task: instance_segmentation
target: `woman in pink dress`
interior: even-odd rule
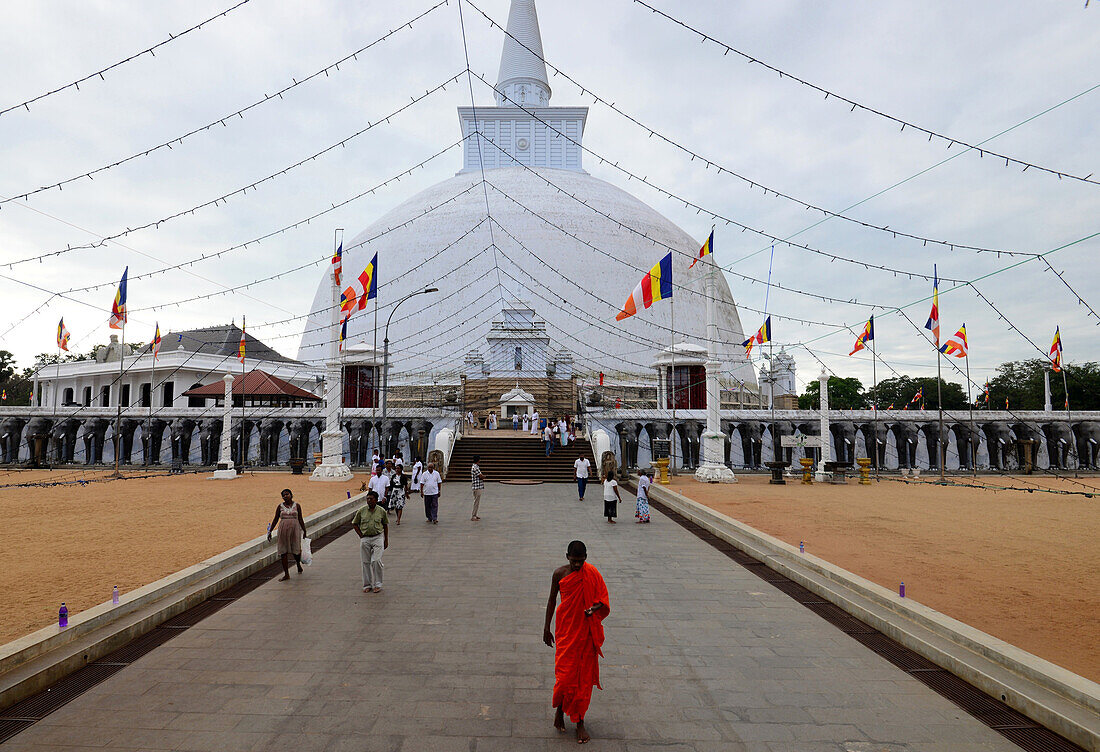
[[[277,552],[281,557],[281,561],[284,574],[280,581],[289,580],[289,565],[288,556],[293,553],[299,574],[303,571],[301,559],[301,542],[306,533],[304,518],[300,504],[293,501],[291,489],[285,489],[281,492],[282,501],[278,506],[266,537],[270,542],[272,531],[277,528]]]

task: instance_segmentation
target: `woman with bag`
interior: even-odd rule
[[[396,512],[396,524],[400,526],[402,513],[407,499],[409,477],[399,470],[393,479],[389,491],[389,510]]]
[[[280,581],[290,580],[288,555],[293,553],[299,574],[303,571],[302,564],[302,540],[306,533],[303,513],[300,504],[293,501],[293,496],[290,489],[285,489],[281,492],[282,501],[276,508],[274,517],[269,527],[267,538],[270,542],[272,535],[272,530],[277,528],[277,552],[281,557],[281,562],[284,574]]]

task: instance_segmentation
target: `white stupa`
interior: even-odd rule
[[[670,345],[675,304],[675,340],[706,344],[703,263],[687,270],[710,228],[699,226],[694,237],[633,196],[583,171],[581,145],[588,112],[586,107],[552,107],[534,0],[512,0],[496,90],[497,107],[460,107],[459,118],[465,140],[463,168],[457,175],[410,198],[344,244],[344,275],[355,275],[378,254],[379,327],[383,326],[393,304],[411,292],[434,284],[441,292],[409,301],[395,315],[389,331],[393,383],[417,383],[461,373],[466,353],[483,346],[494,319],[519,299],[545,320],[552,350],[573,353],[575,372],[629,381],[652,381],[656,354]],[[756,384],[755,374],[740,345],[745,336],[726,279],[718,279],[719,354],[724,382]],[[614,319],[640,278],[669,251],[674,247],[674,296],[619,323]],[[329,354],[329,269],[319,283],[298,356],[303,361],[318,363]],[[353,344],[374,344],[373,305],[349,320],[348,337]]]

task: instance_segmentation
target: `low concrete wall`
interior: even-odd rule
[[[171,618],[217,594],[277,560],[274,538],[269,542],[264,535],[122,596],[118,605],[107,602],[74,615],[64,631],[51,625],[0,647],[0,710],[51,685],[68,674],[119,648]],[[350,521],[356,510],[365,504],[364,493],[305,518],[310,537],[315,539]]]
[[[898,594],[812,555],[800,554],[797,548],[657,484],[650,487],[651,497],[864,622],[1039,723],[1092,752],[1100,752],[1100,688],[1098,684],[912,600],[899,598]]]

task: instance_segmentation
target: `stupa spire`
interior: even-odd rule
[[[496,91],[497,105],[501,107],[521,105],[539,107],[548,107],[551,91],[548,81],[537,14],[534,0],[512,0],[507,25],[507,34],[504,41]]]

